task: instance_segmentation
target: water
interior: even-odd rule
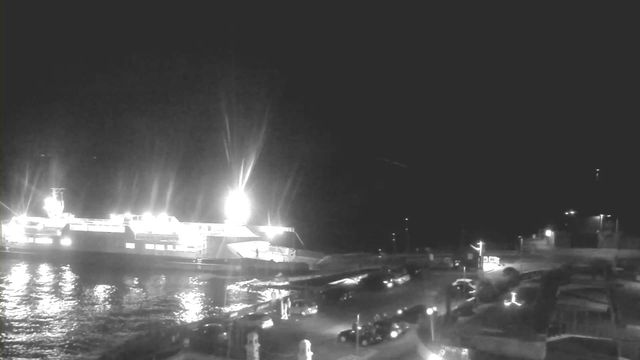
[[[106,351],[115,347],[131,337],[155,327],[190,322],[270,299],[272,290],[256,290],[245,286],[248,282],[213,275],[180,271],[128,269],[122,268],[107,268],[96,265],[60,263],[3,259],[0,263],[0,315],[2,320],[1,359],[39,358],[58,359],[87,359],[96,358]]]

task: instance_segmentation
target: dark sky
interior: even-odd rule
[[[311,248],[371,249],[387,245],[390,232],[403,232],[403,217],[410,216],[413,243],[436,246],[457,244],[462,226],[473,236],[491,237],[493,241],[511,241],[522,232],[531,232],[571,207],[583,212],[615,212],[631,220],[638,215],[638,86],[637,29],[622,9],[572,8],[541,11],[518,9],[458,9],[441,14],[419,9],[305,7],[260,8],[249,6],[192,7],[124,6],[80,6],[81,2],[50,5],[37,1],[2,6],[1,172],[2,202],[18,211],[40,212],[42,195],[50,187],[66,187],[67,208],[78,216],[107,216],[111,212],[167,211],[186,221],[221,221],[224,195],[238,182],[239,169],[254,164],[246,186],[254,205],[252,223],[265,223],[268,218],[296,228]],[[595,168],[602,168],[602,187],[595,188]],[[12,215],[2,208],[2,218]]]

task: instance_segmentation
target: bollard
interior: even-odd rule
[[[311,350],[311,345],[310,341],[305,339],[306,340],[302,340],[299,344],[299,347],[298,360],[312,360],[313,351],[312,353]]]
[[[288,320],[288,311],[286,302],[282,301],[281,302],[281,319],[284,320]]]
[[[252,332],[247,335],[247,342],[246,346],[247,360],[259,360],[259,351],[260,345],[258,341],[258,335],[254,332]]]

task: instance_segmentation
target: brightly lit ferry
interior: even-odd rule
[[[17,216],[2,225],[3,256],[37,254],[45,256],[70,256],[78,258],[87,255],[100,256],[110,263],[119,258],[128,264],[139,262],[150,262],[168,264],[177,267],[197,268],[203,270],[215,270],[231,266],[258,269],[267,267],[279,270],[302,269],[318,260],[318,256],[305,251],[304,257],[295,248],[272,245],[272,239],[287,234],[297,236],[293,228],[274,226],[252,226],[237,222],[228,222],[224,224],[180,222],[176,217],[165,214],[111,214],[109,219],[76,218],[73,214],[64,213],[64,202],[61,189],[54,189],[52,196],[46,199],[44,208],[48,217]],[[108,255],[123,255],[116,258]]]

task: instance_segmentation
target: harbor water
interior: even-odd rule
[[[210,274],[180,271],[158,270],[121,267],[117,268],[87,263],[73,263],[4,259],[0,263],[0,275],[1,359],[45,358],[50,359],[88,359],[97,358],[106,351],[113,349],[134,336],[160,326],[168,326],[196,321],[206,317],[218,315],[271,299],[273,289],[255,289],[244,285],[250,282],[246,279]]]

